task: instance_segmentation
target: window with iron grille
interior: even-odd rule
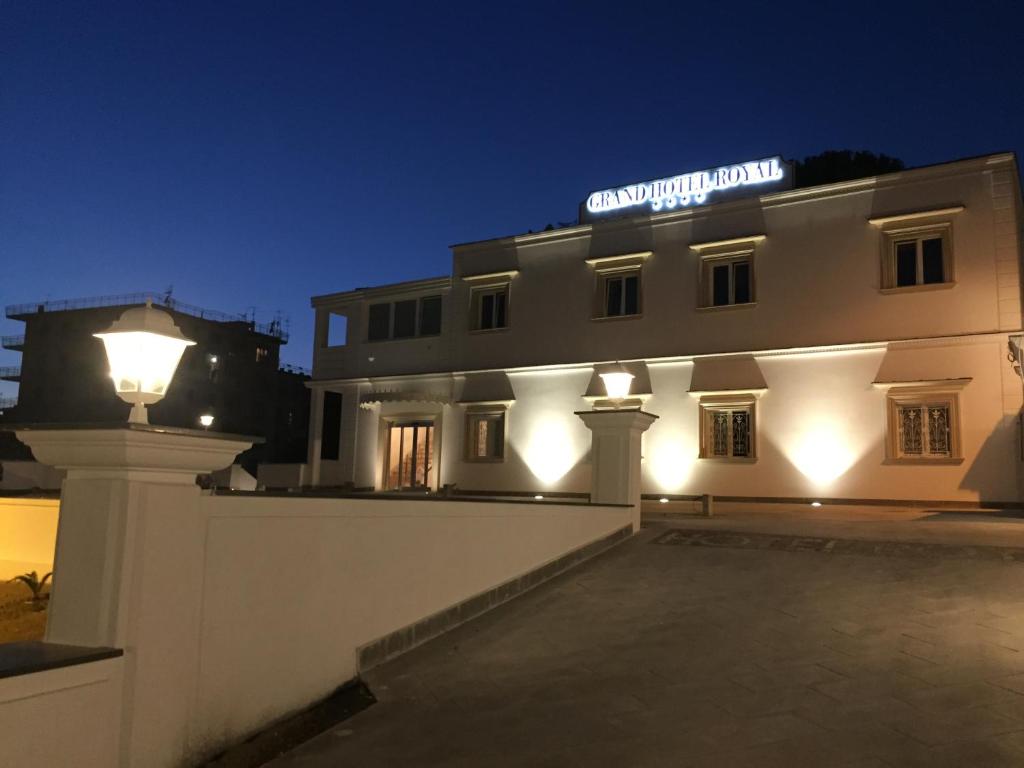
[[[504,457],[506,410],[502,408],[473,408],[466,413],[466,446],[465,457],[467,461],[485,462],[490,461],[502,461]]]
[[[958,408],[957,393],[920,391],[914,392],[897,390],[889,394],[889,457],[896,459],[929,461],[928,460],[959,459]]]
[[[754,420],[754,404],[752,396],[736,396],[724,400],[703,398],[700,405],[701,419],[701,458],[722,458],[751,459],[755,457]]]

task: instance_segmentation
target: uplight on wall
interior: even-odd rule
[[[203,428],[208,430],[213,424],[215,419],[213,415],[208,413],[200,415],[198,420],[200,424]]]
[[[605,386],[608,398],[618,405],[628,397],[634,376],[621,363],[616,362],[606,370],[599,374]]]
[[[148,424],[146,406],[160,401],[165,395],[185,349],[196,343],[183,335],[168,313],[154,308],[148,300],[146,306],[127,310],[107,330],[93,335],[103,341],[115,390],[119,397],[132,405],[129,423]]]

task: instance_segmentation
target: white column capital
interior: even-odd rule
[[[126,424],[103,428],[63,426],[27,427],[16,430],[17,438],[31,449],[36,459],[41,463],[67,470],[69,479],[84,478],[115,478],[147,480],[168,483],[194,484],[197,475],[209,473],[231,465],[237,455],[252,446],[259,438],[149,425]]]
[[[590,430],[626,430],[644,432],[660,417],[637,409],[623,409],[621,410],[601,410],[581,411],[576,413]]]

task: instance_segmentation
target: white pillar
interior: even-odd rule
[[[312,486],[318,486],[320,482],[322,436],[323,430],[323,418],[325,390],[321,388],[313,388],[311,392],[311,400],[308,445],[308,484]]]
[[[603,504],[621,504],[634,506],[633,525],[635,533],[640,528],[641,480],[641,436],[658,417],[638,409],[578,412],[577,414],[592,432],[591,465],[592,474],[591,487],[591,502]]]
[[[120,731],[120,766],[171,766],[187,763],[190,713],[199,664],[199,638],[204,560],[205,523],[200,514],[197,475],[228,467],[252,442],[214,433],[168,429],[144,424],[105,429],[22,429],[16,433],[41,463],[68,470],[63,486],[54,567],[54,580],[46,631],[46,642],[122,648],[125,654]]]

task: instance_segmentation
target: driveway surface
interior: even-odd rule
[[[840,766],[1024,766],[1024,520],[948,512],[779,508],[746,512],[730,507],[711,520],[679,515],[652,520],[630,541],[495,611],[370,672],[365,678],[380,702],[270,764],[276,768],[327,766]]]

